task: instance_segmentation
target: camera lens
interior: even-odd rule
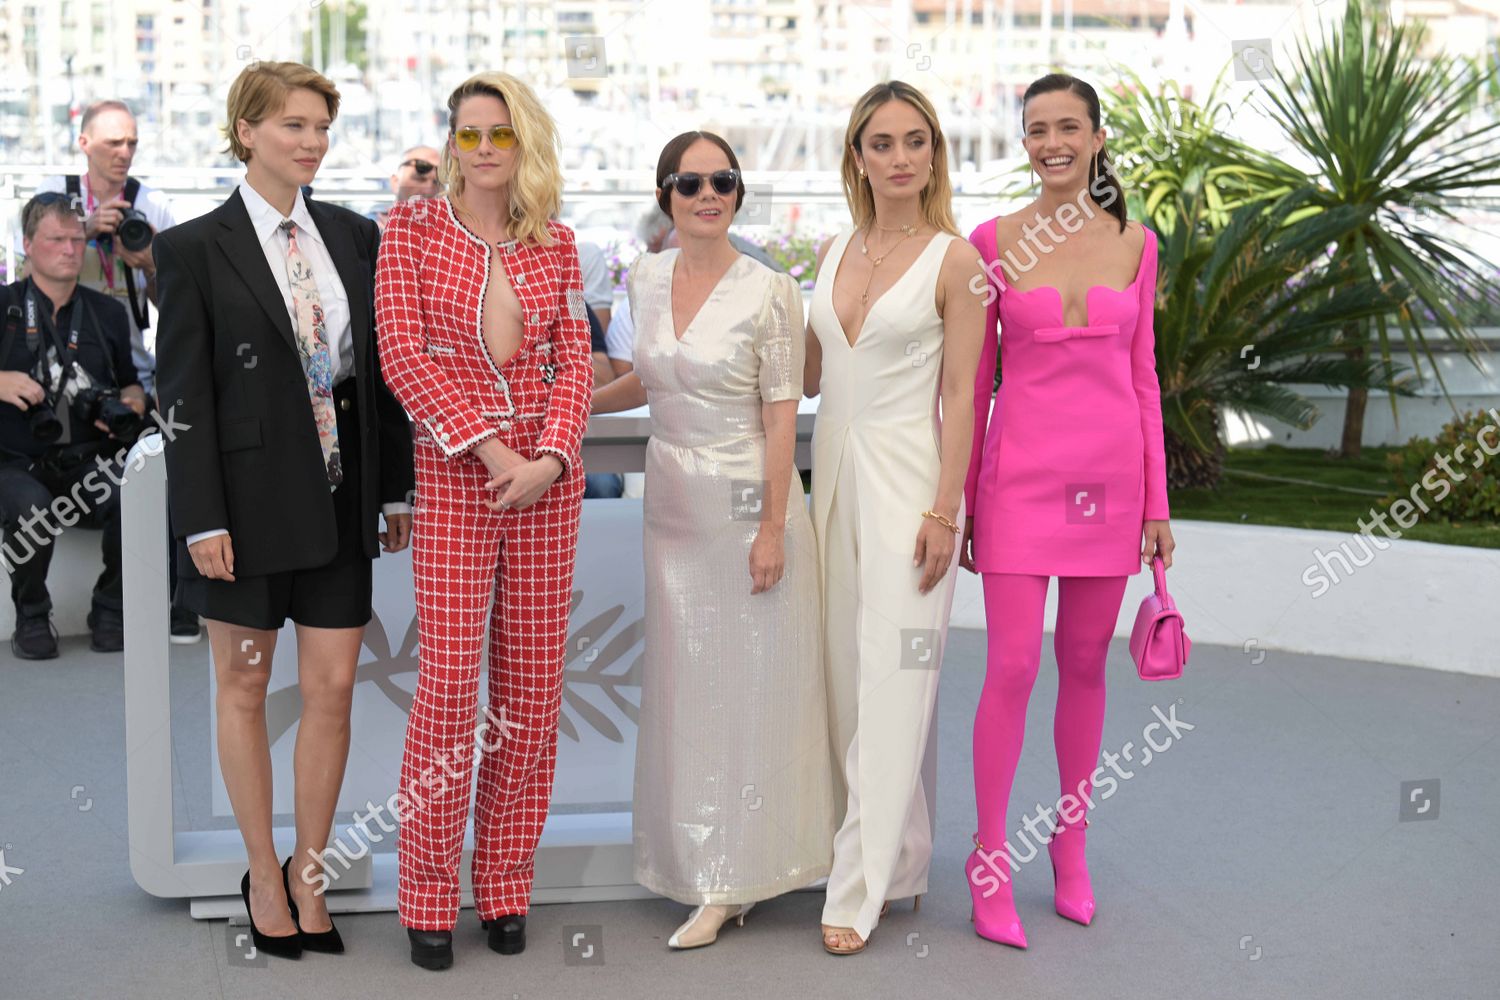
[[[129,209],[124,212],[122,220],[116,229],[116,233],[123,247],[133,252],[143,250],[152,244],[153,230],[143,213],[135,209]]]
[[[61,422],[52,408],[44,403],[34,406],[26,412],[29,431],[36,440],[44,444],[51,444],[60,439],[63,429]]]
[[[103,399],[99,406],[99,419],[103,420],[109,428],[111,435],[124,442],[134,442],[139,436],[144,426],[144,421],[130,406],[116,399]]]

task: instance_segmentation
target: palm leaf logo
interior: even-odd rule
[[[611,742],[624,743],[624,736],[607,712],[583,696],[585,690],[599,690],[631,724],[638,724],[638,706],[623,695],[621,688],[638,687],[643,653],[638,654],[626,669],[609,671],[642,642],[644,621],[641,617],[611,633],[624,615],[624,605],[617,605],[601,612],[569,634],[564,653],[563,696],[564,710],[559,717],[559,732],[576,742],[581,738],[573,714]],[[366,627],[362,644],[375,658],[359,665],[355,687],[371,682],[404,716],[410,713],[414,696],[394,681],[395,676],[418,671],[418,622],[414,613],[399,647],[393,651],[383,620],[376,613]],[[294,681],[270,693],[266,701],[268,736],[273,747],[299,719],[302,706],[300,690]],[[582,589],[571,594],[570,618],[583,601]],[[476,725],[485,721],[482,705],[476,716]]]
[[[620,622],[625,610],[624,605],[616,605],[599,613],[570,634],[565,649],[563,684],[564,711],[559,715],[559,732],[576,742],[581,738],[572,714],[576,715],[596,732],[615,743],[624,743],[624,737],[615,723],[602,709],[584,697],[584,690],[599,690],[631,724],[639,724],[639,707],[623,695],[621,688],[639,687],[643,652],[637,655],[626,669],[611,672],[610,668],[621,661],[642,642],[645,619],[638,618],[611,634],[611,630]],[[582,590],[573,592],[570,616],[582,602]]]

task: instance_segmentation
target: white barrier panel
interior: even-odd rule
[[[565,661],[558,772],[552,804],[569,813],[608,805],[612,811],[628,811],[636,727],[629,713],[638,701],[638,670],[631,667],[642,654],[643,597],[638,569],[642,562],[641,500],[591,500],[586,502],[573,586],[573,605]],[[385,800],[397,789],[404,732],[417,678],[417,638],[410,548],[398,554],[382,554],[375,564],[374,618],[366,629],[354,693],[349,762],[337,809],[341,816]],[[278,634],[266,710],[274,773],[290,775],[301,701],[297,685],[296,635],[290,622]],[[233,816],[216,756],[213,767],[213,814]],[[277,815],[293,813],[293,789],[289,781],[275,785],[272,804]],[[480,702],[488,701],[481,671]]]
[[[643,605],[641,501],[625,499],[585,501],[567,649],[556,783],[536,862],[534,902],[590,901],[649,896],[633,879],[630,803],[633,783]],[[153,895],[194,898],[192,913],[200,917],[237,916],[243,911],[237,892],[244,855],[214,755],[211,804],[219,829],[174,831],[168,632],[164,462],[154,436],[132,449],[122,500],[125,544],[127,769],[132,874]],[[374,619],[367,629],[355,688],[350,755],[330,846],[347,861],[330,866],[339,877],[328,903],[334,912],[395,909],[395,838],[380,821],[394,822],[383,806],[397,788],[406,717],[416,680],[416,636],[410,551],[374,561]],[[300,705],[296,684],[295,631],[289,623],[278,638],[267,704],[274,773],[275,836],[280,854],[293,848],[291,757]],[[585,442],[584,463],[592,471],[637,471],[642,468],[648,421],[643,410],[593,419]],[[804,401],[798,424],[798,464],[806,468],[815,401]],[[932,819],[936,818],[936,731],[932,732],[923,774]],[[473,905],[468,886],[470,829],[460,870],[464,885],[463,906]],[[211,676],[207,644],[194,648]],[[372,802],[382,814],[368,819]]]
[[[1500,649],[1496,645],[1493,603],[1500,590],[1500,550],[1387,539],[1378,531],[1373,542],[1348,533],[1182,520],[1171,522],[1177,548],[1167,584],[1194,642],[1237,647],[1253,666],[1264,661],[1268,650],[1399,664],[1500,678]],[[960,573],[949,627],[985,628],[982,584],[977,576]],[[1128,638],[1140,602],[1152,588],[1151,573],[1144,571],[1129,579],[1114,635]],[[1044,621],[1049,632],[1055,620],[1057,587],[1050,585]],[[1128,659],[1110,664],[1110,669],[1134,670]]]

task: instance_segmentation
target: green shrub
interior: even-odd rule
[[[1465,413],[1445,424],[1436,440],[1414,437],[1402,448],[1391,453],[1387,459],[1398,491],[1383,501],[1388,506],[1398,498],[1420,499],[1432,508],[1422,519],[1436,523],[1474,522],[1500,524],[1500,454],[1486,454],[1483,445],[1500,449],[1500,409],[1493,407],[1486,411]]]

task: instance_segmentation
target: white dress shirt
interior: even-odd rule
[[[348,299],[335,265],[305,204],[302,193],[299,189],[289,218],[295,223],[299,249],[312,268],[324,317],[324,332],[333,363],[332,381],[336,384],[354,373],[352,330]],[[271,272],[282,295],[294,333],[297,329],[297,319],[287,266],[288,238],[279,228],[285,217],[242,178],[237,189],[244,204]],[[387,516],[411,512],[408,503],[384,503],[381,511]],[[185,543],[190,546],[203,539],[229,532],[226,528],[190,534]]]
[[[354,372],[352,336],[348,299],[336,268],[304,202],[302,193],[299,189],[289,218],[295,223],[299,249],[313,271],[324,317],[324,333],[333,361],[332,381],[336,384]],[[287,267],[288,238],[279,228],[285,218],[243,179],[238,189],[269,267],[284,300],[293,331],[297,333],[297,320]]]
[[[607,261],[603,250],[590,242],[578,241],[577,246],[585,303],[597,312],[602,309],[611,309],[613,302],[613,288]]]
[[[607,357],[633,363],[633,349],[635,337],[635,327],[628,295],[622,302],[620,308],[612,312],[605,338]]]

